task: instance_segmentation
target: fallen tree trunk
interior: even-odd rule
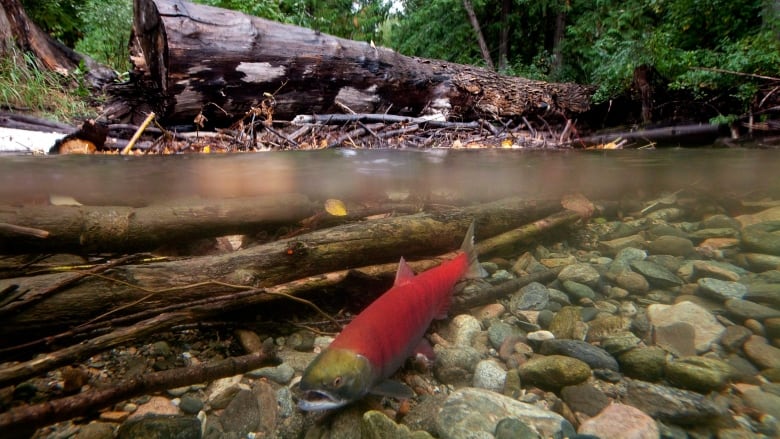
[[[470,222],[476,219],[478,238],[486,238],[534,221],[561,209],[557,202],[533,202],[516,199],[509,199],[462,209],[435,213],[425,213],[343,225],[223,255],[118,267],[106,273],[114,281],[101,276],[92,276],[27,307],[16,307],[16,312],[8,316],[0,327],[0,344],[5,345],[11,340],[18,343],[48,335],[85,322],[107,312],[114,311],[114,317],[147,309],[159,309],[170,304],[215,297],[236,292],[236,288],[211,284],[188,288],[184,286],[201,282],[216,281],[255,287],[274,285],[312,275],[384,262],[395,262],[402,256],[411,257],[438,254],[457,247]],[[0,291],[14,285],[25,293],[17,299],[24,301],[26,296],[34,297],[73,273],[0,280]]]
[[[99,252],[126,253],[152,250],[164,244],[178,245],[197,239],[235,234],[250,233],[270,224],[295,223],[314,213],[315,204],[303,195],[283,195],[232,199],[175,204],[159,204],[142,207],[114,206],[47,206],[25,205],[20,207],[0,206],[0,254],[51,253],[65,252],[83,254]]]
[[[147,106],[168,123],[190,123],[201,113],[215,126],[223,126],[236,121],[253,107],[260,107],[263,101],[273,107],[273,118],[289,120],[298,114],[329,113],[341,111],[340,103],[356,112],[419,115],[426,109],[448,114],[452,118],[472,118],[528,115],[537,112],[579,113],[588,109],[591,89],[577,84],[550,83],[500,75],[486,69],[434,60],[407,57],[389,49],[326,35],[314,30],[283,24],[222,9],[175,0],[135,0],[134,34],[142,53],[135,61],[144,60],[145,65],[136,64],[136,70],[148,74],[138,76],[137,86],[154,89],[137,94],[144,102],[129,102],[132,97],[125,87],[115,89],[117,98],[109,111],[113,118],[121,118],[122,113],[141,115],[138,106]]]

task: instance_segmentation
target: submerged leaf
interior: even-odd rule
[[[347,216],[347,210],[343,202],[337,199],[328,199],[325,203],[325,210],[330,214],[334,216]]]

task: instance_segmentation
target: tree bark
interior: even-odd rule
[[[338,102],[359,113],[386,113],[418,116],[426,109],[460,119],[510,117],[549,111],[579,113],[588,109],[591,89],[577,84],[550,83],[500,75],[487,69],[403,56],[389,49],[329,36],[314,30],[282,24],[221,9],[174,0],[135,0],[134,36],[140,55],[134,58],[136,65],[135,83],[113,88],[114,98],[106,113],[113,119],[136,118],[151,109],[167,123],[192,123],[196,115],[203,114],[213,126],[228,126],[272,94],[273,115],[275,119],[289,120],[300,114],[341,112]]]
[[[512,0],[502,0],[501,24],[498,57],[498,67],[499,71],[505,70],[508,66],[508,56],[509,36],[510,32],[509,25],[509,16],[512,4]]]
[[[96,89],[100,89],[108,83],[116,79],[116,75],[112,70],[101,65],[89,57],[78,53],[52,38],[31,21],[18,0],[0,0],[0,50],[0,54],[4,54],[12,48],[6,46],[11,40],[22,51],[32,53],[39,62],[47,69],[65,75],[70,73],[79,68],[81,63],[87,66],[86,78],[89,84]]]
[[[231,199],[174,204],[160,204],[143,207],[113,206],[47,206],[25,205],[20,207],[0,206],[0,254],[53,253],[71,253],[82,254],[106,252],[125,253],[152,250],[164,244],[180,245],[196,239],[254,232],[263,227],[276,224],[297,222],[315,213],[315,205],[305,195],[284,195]],[[45,232],[44,237],[39,234],[26,233],[7,226],[13,226]]]
[[[463,0],[463,4],[476,37],[484,60],[487,66],[491,70],[496,70],[488,47],[483,34],[477,17],[472,4],[470,0]]]
[[[478,238],[483,239],[534,221],[560,209],[559,202],[534,202],[516,199],[511,199],[470,207],[465,209],[388,218],[339,226],[222,255],[118,267],[104,274],[125,283],[115,282],[102,277],[89,277],[47,298],[7,316],[0,328],[0,345],[34,339],[80,324],[102,314],[126,306],[112,316],[119,316],[143,309],[158,309],[170,304],[215,297],[236,292],[234,288],[212,284],[186,289],[170,289],[200,282],[218,281],[255,287],[274,285],[312,275],[385,262],[395,262],[402,256],[411,258],[442,253],[457,247],[470,222],[476,220]],[[74,274],[68,273],[0,280],[0,292],[13,285],[25,293],[19,299],[35,295]],[[142,300],[138,305],[127,306]]]

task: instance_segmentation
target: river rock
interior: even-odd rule
[[[571,298],[573,302],[579,303],[581,300],[586,299],[593,300],[596,296],[596,295],[592,288],[585,284],[569,280],[567,280],[562,283],[563,288]]]
[[[769,414],[778,419],[780,419],[780,395],[766,391],[760,387],[743,385],[740,389],[744,401],[751,407],[761,412]]]
[[[646,260],[636,260],[631,262],[631,267],[647,279],[651,286],[658,288],[669,288],[679,286],[683,284],[683,281],[667,268],[657,263]]]
[[[697,283],[701,294],[721,301],[725,301],[729,299],[741,299],[747,294],[748,288],[744,285],[740,283],[732,281],[725,281],[713,278],[706,277],[698,279]]]
[[[549,293],[546,287],[540,283],[536,282],[532,282],[522,288],[516,293],[511,296],[509,302],[509,308],[511,312],[526,310],[541,310],[546,308],[550,299]]]
[[[610,399],[601,391],[588,382],[585,382],[580,384],[571,386],[564,387],[561,391],[561,398],[573,411],[583,413],[589,416],[594,416],[610,404]]]
[[[737,299],[730,299],[725,302],[725,306],[728,313],[743,322],[748,319],[755,319],[761,321],[769,318],[780,317],[780,310],[774,309],[767,306],[755,303],[750,301]]]
[[[600,274],[591,264],[583,263],[576,263],[564,267],[558,275],[558,279],[563,283],[567,281],[571,281],[586,285],[593,288],[598,285],[600,278]]]
[[[494,436],[497,439],[541,439],[538,433],[537,433],[528,426],[519,420],[514,418],[505,418],[498,422]]]
[[[753,333],[746,327],[739,325],[730,325],[732,326],[727,326],[722,335],[720,341],[721,346],[729,352],[738,352],[741,348],[744,342],[748,340]]]
[[[461,314],[454,317],[449,326],[450,332],[452,335],[453,343],[458,346],[472,346],[474,340],[481,330],[481,324],[476,318],[469,314]]]
[[[753,335],[743,344],[743,349],[745,354],[751,362],[761,369],[775,369],[780,368],[780,348],[769,345],[764,337]]]
[[[605,337],[601,340],[601,347],[611,355],[616,356],[622,353],[630,350],[638,346],[641,341],[636,335],[629,331],[625,331]]]
[[[578,325],[582,323],[581,318],[581,308],[573,306],[566,306],[556,313],[549,325],[549,331],[553,333],[556,338],[565,339],[570,339],[575,337]]]
[[[727,416],[727,408],[719,406],[705,396],[695,392],[646,382],[638,380],[628,380],[627,389],[623,402],[639,409],[648,415],[659,420],[683,425],[698,424],[706,424]]]
[[[75,439],[114,439],[115,424],[104,422],[92,422],[81,427],[75,437]]]
[[[623,353],[618,356],[618,360],[622,371],[628,376],[646,381],[656,381],[663,377],[666,361],[666,353],[662,348],[654,346],[648,347],[639,347]]]
[[[713,278],[725,281],[738,281],[745,270],[730,264],[718,263],[715,261],[694,261],[691,265],[691,280],[697,280],[701,278]]]
[[[481,358],[480,353],[472,347],[466,346],[447,348],[437,345],[433,348],[436,355],[434,366],[434,374],[438,380],[445,384],[462,385],[471,385],[473,377],[473,373],[474,369]]]
[[[364,439],[424,439],[433,438],[428,432],[422,431],[416,431],[412,433],[407,426],[397,424],[383,413],[376,410],[369,410],[363,414],[361,425],[361,433],[360,437]]]
[[[601,240],[598,245],[598,248],[601,253],[608,256],[619,254],[620,251],[630,247],[635,249],[644,245],[646,240],[640,235],[636,234],[625,237],[618,238],[610,240]]]
[[[588,323],[588,332],[587,337],[588,341],[599,341],[614,334],[621,333],[629,329],[632,322],[631,318],[617,315],[616,316],[608,315],[592,321]]]
[[[780,229],[780,220],[773,220],[754,224],[744,227],[741,231],[742,246],[747,250],[759,253],[780,256],[780,234],[777,233]]]
[[[676,322],[666,325],[657,325],[653,334],[654,338],[654,344],[672,353],[677,357],[691,356],[696,354],[695,343],[695,330],[694,326],[686,322]]]
[[[515,418],[527,425],[542,437],[566,437],[571,436],[575,433],[571,424],[558,414],[484,389],[464,388],[454,392],[447,398],[436,419],[436,431],[441,439],[475,439],[482,438],[489,439],[493,438],[499,421],[506,418]]]
[[[474,370],[473,383],[474,387],[481,388],[501,393],[504,388],[507,374],[506,370],[493,359],[479,361]]]
[[[541,356],[532,358],[520,366],[518,371],[523,382],[535,385],[541,388],[546,389],[556,390],[569,385],[574,385],[582,382],[588,379],[591,375],[591,370],[587,363],[577,359],[560,355],[551,355],[549,356]]]
[[[542,355],[563,355],[569,357],[575,358],[584,362],[592,369],[608,369],[618,371],[619,367],[617,362],[608,352],[601,348],[580,340],[550,340],[542,342],[539,351]]]
[[[514,337],[518,339],[524,332],[515,326],[499,320],[495,320],[489,325],[487,333],[489,342],[495,349],[499,349],[504,342],[509,337]]]
[[[631,271],[625,271],[615,276],[615,284],[620,287],[634,294],[644,295],[649,289],[649,284],[645,277],[638,273]]]
[[[653,304],[647,307],[647,315],[651,324],[655,326],[663,326],[682,321],[693,325],[695,330],[695,345],[697,352],[702,353],[708,351],[712,343],[718,340],[725,329],[709,311],[698,305],[688,301],[683,301],[673,305]]]
[[[722,390],[729,382],[729,380],[737,373],[729,364],[715,358],[691,356],[667,362],[665,370],[665,374],[670,383],[678,387],[692,390],[704,393]]]
[[[160,438],[195,439],[201,439],[201,423],[195,416],[157,416],[152,415],[126,421],[120,427],[117,434],[117,439]]]
[[[769,318],[764,321],[764,325],[767,337],[771,339],[780,338],[780,317],[773,318]]]
[[[629,405],[616,403],[608,406],[599,414],[583,422],[578,431],[581,434],[589,434],[599,438],[624,439],[655,439],[660,437],[660,432],[654,419],[644,413],[636,408]]]
[[[694,244],[688,239],[682,237],[670,235],[665,235],[655,239],[646,244],[647,251],[651,254],[663,254],[686,257],[694,252]]]
[[[286,384],[291,380],[295,373],[295,371],[291,366],[286,363],[282,363],[278,366],[274,367],[263,367],[246,373],[245,375],[252,378],[266,378],[279,384]]]

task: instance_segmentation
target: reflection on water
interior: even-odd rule
[[[776,197],[780,191],[780,155],[771,151],[749,150],[689,149],[681,150],[584,152],[540,151],[525,152],[494,150],[465,151],[451,150],[410,151],[392,150],[340,150],[260,153],[228,155],[202,155],[139,157],[95,156],[33,157],[0,157],[0,204],[47,203],[50,195],[70,196],[86,205],[140,205],[182,198],[225,198],[287,193],[305,193],[314,199],[335,198],[360,200],[382,194],[443,194],[469,201],[482,201],[512,196],[540,199],[558,198],[562,193],[578,191],[591,198],[613,199],[637,193],[654,193],[691,188],[711,194],[728,194],[739,197],[751,194],[770,194]]]

